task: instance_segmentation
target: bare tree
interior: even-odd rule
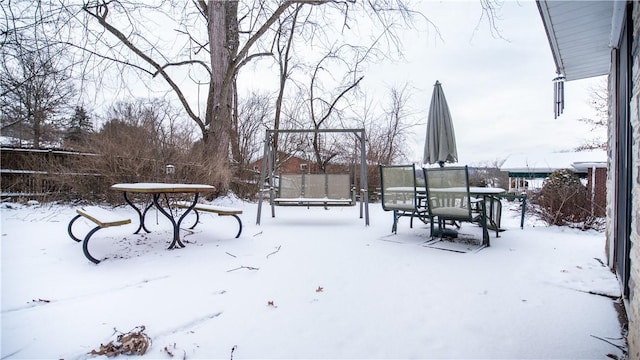
[[[242,4],[237,1],[198,1],[199,10],[207,26],[209,61],[190,59],[186,61],[173,61],[168,58],[155,60],[149,54],[161,50],[151,46],[153,52],[145,51],[121,31],[114,26],[114,22],[108,22],[107,14],[117,8],[106,1],[94,1],[84,6],[84,10],[106,30],[116,37],[137,56],[143,59],[147,66],[151,66],[153,76],[160,76],[168,82],[193,120],[197,123],[203,134],[203,138],[213,166],[217,168],[224,168],[228,157],[230,141],[233,150],[239,148],[232,142],[238,138],[232,137],[233,109],[235,101],[235,80],[239,70],[247,63],[255,58],[273,54],[259,45],[268,34],[274,34],[273,26],[283,17],[297,16],[299,9],[304,5],[324,8],[323,13],[318,12],[315,16],[329,16],[322,18],[316,17],[317,22],[341,16],[344,20],[345,30],[353,18],[357,2],[350,0],[339,1],[329,0],[291,0],[285,1],[261,2]],[[210,77],[208,87],[207,104],[204,120],[195,115],[195,111],[191,111],[182,91],[168,71],[169,67],[180,66],[192,66],[196,65],[205,67]],[[406,7],[402,2],[385,0],[363,3],[359,7],[379,23],[385,23],[383,37],[397,45],[399,41],[393,37],[391,29],[398,26],[397,18],[389,14],[400,13],[402,17],[408,17]],[[197,49],[206,48],[205,41],[193,40],[192,44],[198,44]],[[228,179],[223,178],[216,181],[221,186],[227,183]],[[195,33],[186,31],[192,40]],[[295,18],[290,28],[295,30]],[[144,44],[150,44],[154,42],[145,39]]]
[[[276,101],[273,125],[273,129],[280,129],[280,119],[282,112],[282,105],[284,100],[286,84],[291,75],[290,71],[291,52],[294,39],[295,30],[298,23],[298,15],[302,7],[301,3],[295,6],[292,15],[279,22],[279,26],[276,32],[274,43],[276,58],[278,65],[279,84],[278,93]],[[275,152],[278,153],[278,137],[275,137],[273,147]]]
[[[389,103],[384,105],[383,114],[377,115],[372,108],[371,102],[363,108],[360,117],[363,124],[367,130],[368,149],[367,159],[370,163],[379,164],[392,164],[406,158],[406,141],[411,129],[418,124],[413,119],[414,114],[408,106],[411,96],[411,89],[407,83],[400,87],[392,86],[388,90]]]
[[[505,159],[500,160],[496,159],[497,160],[483,162],[472,166],[472,168],[469,174],[470,182],[473,186],[492,187],[497,187],[508,188],[509,184],[508,185],[509,180],[508,173],[500,170],[500,168],[505,161]]]
[[[321,72],[328,71],[329,67],[324,64],[332,60],[345,61],[338,54],[340,49],[328,51],[314,67],[310,80],[308,91],[309,98],[307,102],[309,109],[309,115],[313,129],[318,130],[322,128],[329,128],[330,118],[339,116],[339,103],[351,90],[355,89],[363,78],[362,76],[334,90],[329,90],[322,85],[320,76]],[[313,135],[312,145],[315,161],[322,172],[326,171],[326,165],[335,157],[339,154],[338,147],[331,148],[326,135],[324,139],[321,139],[321,134],[316,131]]]
[[[32,146],[38,148],[43,140],[54,141],[59,140],[59,129],[62,121],[70,112],[71,108],[70,104],[76,92],[67,72],[58,62],[63,58],[60,52],[53,52],[54,48],[48,48],[41,51],[37,49],[30,49],[20,46],[8,46],[3,49],[0,61],[0,108],[2,123],[2,132],[16,134],[21,139],[29,138]]]
[[[606,80],[602,80],[591,87],[589,102],[595,112],[595,118],[580,118],[578,120],[590,126],[593,133],[594,132],[598,132],[605,133],[608,126],[608,98],[609,94]],[[584,143],[576,148],[577,151],[600,149],[607,150],[608,142],[606,137],[596,136],[584,141]]]
[[[192,134],[192,129],[186,126],[181,116],[181,112],[168,102],[161,99],[139,99],[134,101],[118,102],[109,107],[104,116],[107,121],[98,134],[107,136],[109,143],[115,144],[117,149],[110,150],[106,153],[128,156],[135,154],[134,158],[148,158],[167,163],[186,160],[184,155],[193,143]],[[112,128],[118,129],[120,125],[130,129],[126,134],[119,131],[106,131]],[[136,144],[135,149],[131,149],[127,144]]]
[[[255,159],[262,149],[261,136],[269,125],[273,115],[273,108],[272,99],[269,95],[265,94],[252,93],[249,97],[240,102],[238,112],[239,121],[235,130],[238,135],[240,151],[239,163],[241,167],[245,166]]]

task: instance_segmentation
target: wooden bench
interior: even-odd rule
[[[83,251],[85,256],[93,263],[97,264],[101,261],[91,255],[88,250],[88,244],[89,240],[94,233],[103,228],[119,226],[129,224],[131,223],[131,219],[122,216],[105,209],[93,206],[91,207],[86,207],[76,210],[77,215],[68,223],[68,233],[73,240],[77,242],[83,242]],[[73,234],[72,229],[73,224],[81,217],[83,217],[95,223],[97,226],[88,232],[84,239],[80,239]]]
[[[199,211],[214,213],[218,214],[218,216],[230,216],[234,217],[238,221],[239,229],[235,237],[236,239],[241,235],[242,229],[242,223],[240,218],[238,215],[242,214],[242,210],[234,208],[212,205],[197,203],[192,210],[193,210],[196,216],[196,220],[192,226],[188,229],[193,229],[199,222],[200,216],[198,212]],[[174,206],[181,208],[190,208],[193,203],[185,202],[177,202]]]

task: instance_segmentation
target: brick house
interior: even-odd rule
[[[599,162],[577,162],[572,164],[572,167],[578,172],[585,173],[586,187],[590,194],[592,207],[591,212],[594,216],[601,217],[606,216],[607,174],[607,164]]]
[[[557,69],[558,76],[556,84],[556,115],[561,115],[563,108],[562,80],[570,81],[604,75],[608,75],[609,113],[606,206],[607,227],[606,232],[606,249],[608,256],[608,264],[617,275],[628,320],[629,359],[640,359],[640,168],[639,164],[640,148],[640,24],[640,1],[548,1],[538,0],[537,4],[548,38]]]
[[[284,152],[279,152],[278,161],[279,166],[277,172],[280,173],[302,173],[315,172],[316,168],[315,163],[309,160],[296,156],[288,154]],[[262,170],[263,156],[249,164],[248,168],[258,173]]]

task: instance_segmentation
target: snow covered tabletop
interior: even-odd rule
[[[215,187],[210,185],[202,184],[192,184],[170,183],[119,183],[111,186],[111,189],[128,192],[151,193],[194,193],[210,191],[214,191]]]
[[[480,187],[469,187],[469,192],[472,194],[499,194],[507,192],[502,188]],[[466,192],[466,188],[462,187],[451,187],[449,188],[431,188],[431,191],[436,192]],[[414,191],[412,187],[391,187],[386,190],[393,192],[410,192]],[[425,187],[416,187],[416,192],[421,193],[427,192],[426,191]]]

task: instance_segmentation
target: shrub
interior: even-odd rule
[[[532,197],[532,202],[538,206],[537,211],[544,221],[551,225],[571,225],[581,223],[583,228],[585,227],[592,228],[595,223],[590,215],[590,200],[588,195],[588,191],[575,173],[567,169],[561,169],[553,172],[545,181],[541,190]]]

